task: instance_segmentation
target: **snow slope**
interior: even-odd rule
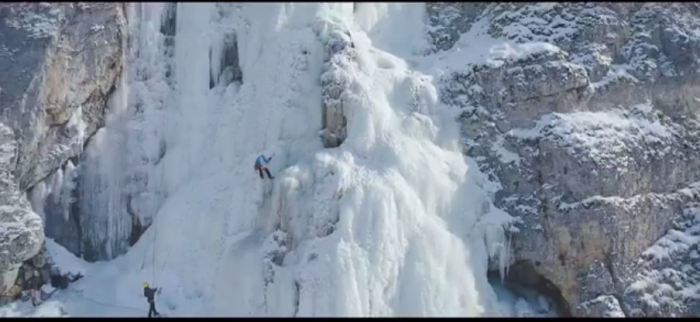
[[[319,4],[315,3],[255,4],[178,3],[174,61],[175,84],[152,92],[137,88],[145,83],[127,85],[119,90],[160,95],[156,102],[169,101],[161,118],[141,118],[140,131],[158,133],[142,140],[143,146],[156,146],[155,140],[165,140],[168,152],[149,175],[158,178],[157,193],[166,195],[153,224],[127,254],[111,261],[87,264],[86,277],[53,297],[35,314],[60,315],[58,307],[73,316],[140,316],[147,312],[140,284],[145,281],[164,288],[157,302],[161,312],[178,316],[478,316],[511,315],[513,309],[504,309],[486,278],[489,259],[503,262],[508,254],[503,230],[511,218],[492,205],[477,168],[461,154],[456,109],[439,104],[436,78],[413,69],[427,45],[421,36],[423,4]],[[343,33],[351,35],[354,46],[334,55],[331,60],[343,67],[336,71],[348,80],[346,114],[348,121],[347,138],[339,148],[324,149],[318,136],[322,121],[320,77],[327,67],[329,39]],[[243,82],[209,88],[209,48],[220,46],[224,33],[234,28],[237,36]],[[137,33],[156,33],[162,4],[140,4],[144,21],[130,23]],[[270,167],[275,181],[260,180],[251,165],[259,153],[274,154]],[[157,36],[140,34],[133,46],[153,46]],[[20,303],[4,310],[3,315],[25,314]],[[133,126],[114,126],[111,131],[133,131]]]

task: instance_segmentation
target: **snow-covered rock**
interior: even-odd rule
[[[634,296],[628,289],[636,279],[666,269],[680,270],[691,263],[681,257],[652,268],[634,264],[645,250],[673,226],[673,222],[689,204],[698,201],[697,189],[689,187],[700,180],[700,121],[698,117],[700,89],[697,82],[700,62],[695,53],[700,36],[696,32],[700,19],[699,7],[695,4],[511,3],[505,4],[434,4],[429,6],[429,20],[435,50],[442,50],[447,72],[443,76],[442,101],[463,108],[462,120],[465,149],[496,182],[494,195],[496,205],[521,219],[520,232],[514,236],[513,262],[530,262],[535,270],[558,288],[564,300],[565,311],[581,316],[608,316],[602,308],[617,307],[626,314],[695,316],[692,280],[682,280],[677,287],[684,289],[664,299],[674,310],[651,304],[659,298],[641,291]]]
[[[20,191],[14,175],[17,156],[17,144],[15,140],[13,131],[0,122],[0,279],[0,297],[13,296],[8,294],[15,283],[19,268],[23,262],[38,253],[43,242],[44,238],[41,219],[31,208],[25,194]]]
[[[700,242],[700,192],[696,188],[694,202],[686,203],[681,213],[674,216],[673,227],[650,247],[642,253],[641,257],[635,264],[638,268],[634,270],[635,274],[629,278],[622,298],[626,305],[631,308],[629,316],[652,316],[656,317],[665,316],[677,317],[690,315],[695,316],[700,312],[700,305],[698,301],[700,294],[700,255],[698,254]]]
[[[615,297],[608,295],[602,295],[592,300],[587,301],[580,304],[578,310],[582,316],[602,317],[625,317],[625,316],[618,301]]]

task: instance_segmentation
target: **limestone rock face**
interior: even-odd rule
[[[0,4],[0,69],[0,86],[2,90],[0,105],[4,122],[15,130],[19,146],[17,176],[22,190],[29,188],[80,152],[85,142],[104,122],[104,111],[108,95],[115,85],[121,70],[124,20],[121,4],[63,4],[26,3],[26,4]]]
[[[9,128],[0,122],[0,272],[1,276],[0,283],[0,296],[13,292],[12,288],[22,262],[29,259],[38,252],[44,240],[41,218],[33,211],[24,193],[20,192],[13,173],[16,164],[17,150],[17,143],[14,138],[14,132]]]
[[[122,49],[125,43],[123,7],[119,3],[2,3],[0,7],[0,115],[0,244],[0,272],[3,276],[2,291],[7,292],[12,286],[22,263],[34,256],[34,266],[46,266],[41,257],[36,257],[44,240],[42,218],[32,210],[25,192],[66,164],[69,159],[79,155],[88,139],[103,125],[107,99],[119,78],[122,66]]]
[[[700,24],[700,5],[687,3],[662,4],[544,3],[481,4],[430,3],[427,8],[430,33],[436,52],[469,45],[468,40],[487,37],[499,40],[490,50],[491,58],[454,67],[441,79],[443,103],[461,106],[465,152],[476,159],[482,170],[501,186],[493,197],[497,206],[518,217],[520,232],[513,236],[513,263],[532,263],[538,274],[558,287],[565,311],[576,316],[695,316],[700,312],[693,299],[699,265],[694,217],[700,197],[700,96],[698,47],[700,39],[695,31]]]

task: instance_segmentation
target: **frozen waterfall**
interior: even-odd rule
[[[125,73],[111,105],[108,123],[89,143],[77,178],[84,229],[98,259],[117,259],[91,264],[86,278],[75,285],[83,294],[66,293],[61,299],[75,315],[136,315],[142,313],[115,308],[91,311],[81,299],[85,297],[122,306],[144,308],[140,286],[143,280],[164,288],[158,304],[162,312],[182,316],[507,316],[487,278],[489,263],[506,267],[508,251],[504,230],[512,218],[492,205],[482,174],[461,152],[459,125],[455,119],[459,111],[440,103],[435,72],[422,63],[428,44],[422,36],[424,4],[212,3],[130,4],[127,13],[130,32]],[[325,148],[319,134],[332,117],[343,117],[344,136],[339,147]],[[253,170],[253,160],[260,154],[274,155],[270,168],[276,180],[261,180]],[[129,245],[136,226],[152,224],[133,246]]]

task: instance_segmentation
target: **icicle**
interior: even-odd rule
[[[52,198],[55,203],[60,203],[60,200],[63,183],[63,172],[59,167],[52,176],[51,184],[51,188]]]
[[[85,135],[85,131],[87,126],[83,120],[83,112],[82,105],[79,105],[75,111],[71,116],[69,120],[67,125],[73,128],[77,129],[77,133],[75,136],[74,142],[79,142],[78,149],[82,149],[82,142],[84,142]]]
[[[42,219],[44,227],[46,223],[46,219],[44,211],[45,201],[47,193],[46,192],[46,187],[43,181],[41,181],[33,187],[30,197],[32,208]]]
[[[508,262],[508,251],[507,249],[505,232],[502,226],[497,224],[484,225],[484,241],[488,254],[489,261],[495,261],[499,268],[499,272],[501,279],[501,283],[505,279]]]
[[[72,197],[72,193],[75,188],[75,181],[74,183],[76,173],[74,164],[69,160],[65,165],[63,181],[63,186],[60,192],[61,195],[60,200],[61,200],[60,204],[62,208],[64,219],[68,220],[70,216],[70,207],[73,201]]]
[[[504,270],[505,274],[501,279],[503,280],[506,276],[507,277],[510,266],[511,244],[512,237],[512,233],[504,231],[504,234],[507,234],[506,241],[504,249],[503,255],[500,259],[499,257],[499,265],[506,268]]]
[[[505,278],[506,274],[506,266],[500,257],[498,259],[497,257],[499,268],[499,272],[501,283],[504,283]]]
[[[64,187],[73,185],[73,180],[76,173],[75,172],[76,167],[75,166],[72,161],[68,160],[64,168],[64,180],[65,182]]]
[[[209,53],[209,62],[210,84],[210,88],[214,87],[218,80],[219,75],[221,74],[222,68],[221,64],[222,60],[222,56],[224,45],[223,46],[224,41],[223,37],[219,36],[212,39],[210,46]]]

